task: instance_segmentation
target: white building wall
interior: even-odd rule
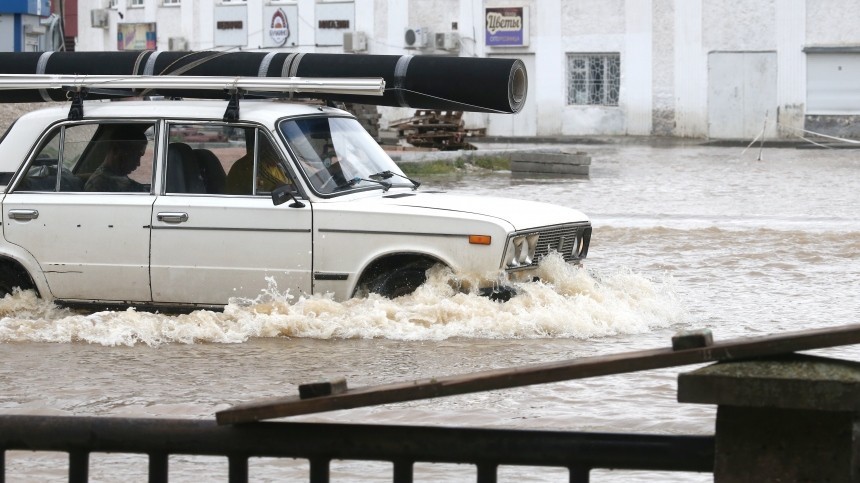
[[[701,6],[703,22],[702,27],[702,45],[706,52],[720,51],[725,52],[764,51],[774,51],[776,46],[775,0],[740,1],[734,0],[706,0]]]
[[[165,6],[152,13],[156,23],[156,39],[158,50],[168,50],[170,37],[178,38],[193,39],[193,32],[183,26],[184,17],[181,5],[172,5],[170,6]],[[189,41],[189,48],[191,48]]]
[[[551,136],[564,134],[564,102],[559,102],[559,95],[564,96],[566,91],[565,55],[562,44],[557,41],[563,33],[563,20],[558,13],[562,7],[562,0],[544,0],[538,5],[533,15],[535,28],[531,30],[535,54],[534,71],[529,73],[529,96],[534,100],[536,112],[536,135]]]
[[[685,137],[705,137],[707,132],[707,54],[702,43],[703,22],[702,15],[702,0],[680,0],[675,2],[674,15],[674,53],[675,117],[676,123],[673,135]]]
[[[803,50],[806,40],[806,0],[777,0],[775,6],[776,22],[778,78],[777,93],[778,112],[777,117],[780,137],[790,137],[798,135],[804,127],[804,116],[806,100],[806,58]]]
[[[860,7],[857,0],[801,0],[805,7],[807,21],[805,30],[806,46],[855,46],[860,45]]]
[[[626,1],[622,0],[583,0],[562,2],[560,16],[563,27],[562,38],[562,47],[565,57],[561,59],[560,66],[565,88],[560,92],[557,102],[564,106],[562,134],[569,135],[619,135],[626,134],[626,116],[622,106],[612,107],[567,105],[567,80],[566,53],[621,53],[622,73],[625,62]],[[621,95],[625,96],[627,84],[622,76]],[[544,76],[545,72],[539,72],[538,76]]]
[[[652,35],[653,30],[652,19],[653,6],[651,0],[640,0],[627,2],[626,15],[626,42],[622,56],[622,83],[625,88],[621,91],[620,107],[626,114],[626,135],[650,135],[652,131],[652,82],[653,50]]]
[[[676,67],[674,63],[674,36],[675,0],[652,0],[652,35],[651,39],[652,47],[652,134],[666,136],[674,134],[675,128],[675,88],[674,79]]]
[[[517,0],[485,0],[482,6],[480,1],[471,1],[478,7],[473,19],[475,41],[480,47],[480,51],[484,57],[518,58],[524,62],[529,76],[529,83],[526,101],[520,113],[516,115],[502,114],[485,114],[487,135],[500,136],[511,136],[521,132],[531,132],[542,134],[539,124],[545,126],[552,126],[552,133],[558,132],[557,123],[552,123],[554,105],[545,105],[544,92],[552,89],[557,80],[554,53],[557,45],[540,41],[542,36],[553,36],[552,32],[558,32],[551,18],[546,16],[547,12],[553,13],[558,11],[558,0]],[[485,45],[485,16],[484,7],[504,7],[506,6],[521,6],[528,9],[528,45],[520,47],[494,47]]]
[[[456,56],[505,56],[521,58],[530,66],[528,100],[534,122],[522,124],[511,116],[468,113],[465,118],[468,127],[487,127],[489,132],[504,135],[668,135],[705,138],[708,133],[708,56],[713,52],[775,52],[777,57],[777,113],[783,136],[792,135],[804,125],[806,97],[806,54],[802,51],[808,47],[860,47],[860,3],[856,0],[388,0],[355,0],[355,30],[368,33],[368,54],[446,54],[432,50],[420,51],[404,49],[403,34],[406,27],[423,27],[435,33],[457,30],[462,46]],[[116,8],[109,11],[109,29],[91,28],[89,10],[106,6],[107,0],[80,0],[78,50],[116,50],[117,22],[157,22],[158,49],[167,50],[170,37],[185,37],[191,50],[214,49],[214,10],[221,0],[183,0],[179,6],[163,6],[161,0],[146,0],[145,7],[129,7],[129,0],[119,0]],[[567,106],[567,53],[619,53],[621,58],[621,92],[618,106]],[[294,52],[342,52],[341,47],[315,47],[315,0],[247,0],[248,50],[262,46],[266,21],[261,14],[263,6],[273,3],[298,7],[299,18],[297,46],[284,50]],[[530,45],[519,48],[492,48],[484,45],[484,7],[521,5],[529,9]],[[412,109],[382,108],[383,123],[410,116]]]

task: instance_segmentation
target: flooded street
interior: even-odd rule
[[[579,270],[549,258],[542,266],[542,283],[522,286],[522,294],[504,305],[451,289],[452,274],[437,270],[417,293],[391,301],[375,297],[336,303],[326,297],[281,293],[274,287],[254,301],[236,300],[222,313],[202,311],[176,316],[129,311],[85,313],[58,308],[25,293],[0,301],[0,413],[129,417],[213,418],[216,411],[253,399],[297,394],[297,385],[343,375],[355,387],[667,346],[676,331],[709,327],[717,340],[856,323],[860,314],[860,150],[765,149],[762,155],[736,147],[656,146],[641,144],[570,146],[593,156],[589,179],[513,179],[510,173],[478,173],[422,179],[423,187],[549,202],[579,209],[591,217],[594,228],[587,264]],[[298,417],[291,420],[395,424],[443,425],[672,434],[713,434],[715,407],[676,403],[677,373],[693,369],[685,367]],[[7,453],[7,481],[66,481],[64,456]],[[91,459],[91,481],[138,481],[146,477],[146,458],[99,454]],[[171,458],[171,481],[226,480],[227,462],[216,458]],[[338,462],[332,463],[332,481],[391,481],[390,464]],[[307,477],[307,461],[251,461],[254,482]],[[591,481],[711,481],[711,474],[595,471]],[[472,466],[416,465],[415,481],[461,481],[475,476]],[[502,468],[499,481],[567,481],[566,471]],[[860,348],[846,347],[818,353],[860,360]]]

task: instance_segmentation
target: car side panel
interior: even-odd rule
[[[152,258],[151,267],[153,298],[155,302],[226,305],[231,297],[255,298],[268,287],[268,278],[274,281],[279,292],[288,290],[295,295],[311,292],[312,255],[311,234],[312,211],[309,202],[302,208],[289,207],[289,203],[275,207],[268,196],[208,196],[166,195],[158,198],[152,216]],[[186,221],[169,220],[165,215],[186,215]]]
[[[26,250],[40,263],[51,292],[56,299],[79,300],[102,300],[140,302],[149,302],[151,298],[149,283],[149,224],[154,197],[149,195],[122,194],[55,193],[8,193],[3,202],[4,233],[6,240]],[[9,212],[37,212],[34,219],[12,219]]]
[[[50,300],[54,297],[51,292],[38,261],[27,251],[19,246],[5,241],[5,234],[4,239],[0,241],[0,258],[7,258],[18,262],[29,274],[35,284],[38,291],[42,298]],[[3,220],[5,215],[0,215],[0,220]],[[3,209],[0,213],[6,213]],[[6,230],[0,230],[1,233]]]
[[[480,216],[452,218],[447,214],[419,208],[374,206],[373,202],[344,202],[317,203],[315,207],[314,250],[315,293],[332,292],[338,300],[352,295],[362,271],[378,258],[398,254],[411,254],[427,256],[438,260],[461,275],[494,278],[498,273],[506,239],[506,228],[499,223]],[[469,235],[488,235],[492,239],[490,246],[469,243]],[[340,275],[342,279],[330,280]]]

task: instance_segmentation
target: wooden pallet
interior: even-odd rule
[[[476,148],[467,141],[467,138],[484,134],[484,129],[466,129],[462,116],[464,111],[436,110],[417,110],[411,118],[396,121],[390,126],[397,130],[399,137],[415,147],[443,150],[469,150]]]

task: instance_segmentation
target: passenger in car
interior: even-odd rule
[[[258,154],[257,179],[257,192],[270,192],[280,186],[292,183],[280,162],[280,158],[268,138],[262,137]],[[234,163],[227,176],[226,187],[228,194],[245,195],[252,194],[252,183],[254,164],[253,136],[248,136],[248,153]]]
[[[138,168],[147,146],[147,139],[143,132],[130,126],[120,126],[112,135],[106,158],[102,165],[97,168],[89,178],[84,187],[84,191],[97,192],[150,192],[149,187],[129,178],[128,175]]]

